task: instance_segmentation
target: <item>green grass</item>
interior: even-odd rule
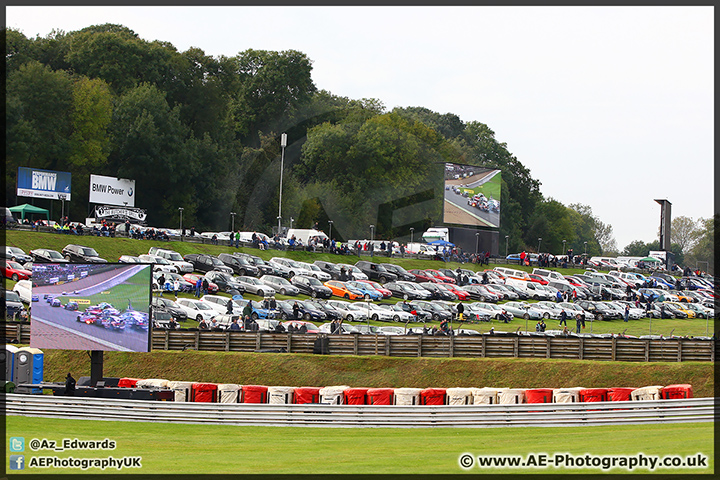
[[[534,453],[586,455],[691,455],[702,453],[708,457],[708,468],[659,470],[653,473],[714,473],[713,423],[581,427],[569,428],[450,428],[424,429],[250,427],[95,421],[35,418],[10,416],[6,418],[6,437],[23,436],[27,442],[34,438],[60,441],[64,438],[86,440],[114,440],[118,445],[113,451],[35,452],[26,450],[26,463],[34,455],[82,458],[142,456],[142,470],[128,469],[119,473],[150,474],[168,473],[201,474],[251,473],[256,474],[371,474],[375,473],[418,474],[465,473],[458,465],[460,454],[487,455],[524,455]],[[475,467],[466,473],[604,473],[599,469],[482,469]],[[79,469],[26,469],[22,473],[80,473]],[[633,473],[650,473],[639,468]],[[101,473],[101,470],[89,470],[85,473]],[[617,469],[610,473],[628,473]],[[103,473],[118,473],[107,470]]]

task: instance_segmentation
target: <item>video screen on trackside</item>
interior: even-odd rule
[[[43,263],[33,265],[32,284],[31,347],[43,349],[94,350],[150,352],[151,327],[150,327],[151,279],[152,265],[119,264]]]
[[[461,164],[446,163],[444,171],[444,194],[443,223],[482,227],[496,229],[500,227],[500,204],[502,180],[501,175],[501,170]]]

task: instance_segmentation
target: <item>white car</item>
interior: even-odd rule
[[[269,260],[270,264],[271,263],[280,265],[288,270],[290,278],[295,275],[313,276],[313,271],[309,269],[304,265],[297,261],[288,258],[282,257],[274,257]]]
[[[379,329],[382,334],[387,335],[405,335],[406,333],[405,329],[403,327],[393,326],[380,326]]]
[[[341,326],[341,334],[360,334],[360,331],[358,329],[351,325],[343,323]],[[331,333],[331,323],[326,323],[322,325],[317,329],[322,333],[326,333],[327,334]]]
[[[32,284],[31,280],[19,280],[12,289],[20,296],[21,301],[25,303],[30,304],[32,295]]]
[[[568,316],[568,319],[573,318],[577,318],[577,315],[579,315],[586,320],[591,321],[594,319],[594,315],[590,312],[586,311],[578,305],[574,303],[562,302],[558,304],[565,309]],[[644,314],[644,310],[642,313]]]
[[[209,306],[209,302],[205,302],[198,300],[181,298],[176,301],[178,307],[185,311],[189,319],[192,318],[197,320],[198,322],[203,319],[209,321],[216,316],[219,312]]]
[[[171,250],[163,249],[159,249],[155,247],[151,247],[148,254],[164,258],[166,260],[177,267],[179,273],[192,273],[194,268],[192,264],[185,261],[181,255],[177,252]]]
[[[326,302],[338,310],[343,314],[343,319],[347,321],[365,321],[368,319],[367,310],[364,304],[360,304],[337,300],[329,300]]]
[[[344,267],[346,271],[352,274],[354,280],[368,280],[368,276],[362,272],[359,268],[354,265],[339,263],[337,264],[340,268]]]
[[[382,308],[379,305],[368,302],[361,306],[367,309],[371,320],[376,321],[393,321],[396,316],[397,312],[390,310]]]
[[[397,310],[393,309],[393,305],[387,304],[376,305],[381,309],[386,310],[392,314],[392,321],[405,323],[412,322],[416,322],[416,316],[408,312],[399,309]]]
[[[153,271],[161,271],[165,272],[178,273],[178,267],[174,265],[167,260],[161,257],[154,255],[139,255],[138,258],[141,262],[145,263],[149,263],[153,264]]]
[[[219,313],[223,314],[227,314],[227,303],[232,300],[227,297],[216,295],[204,295],[200,299],[200,301],[206,302],[211,308]],[[237,303],[233,301],[233,314],[238,314],[242,312],[244,306],[241,306]]]
[[[296,262],[300,264],[312,273],[305,275],[311,276],[323,282],[327,281],[332,279],[331,275],[326,272],[322,271],[317,265],[305,262]]]

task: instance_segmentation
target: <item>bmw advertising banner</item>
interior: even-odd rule
[[[62,199],[69,201],[71,199],[71,173],[54,171],[25,167],[19,167],[17,178],[17,196],[51,199],[57,200]]]
[[[135,180],[124,179],[97,175],[90,175],[90,181],[89,202],[99,204],[114,205],[131,207],[135,207]]]

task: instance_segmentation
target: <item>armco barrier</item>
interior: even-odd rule
[[[692,361],[715,362],[715,341],[676,338],[666,339],[598,338],[570,338],[531,336],[445,336],[401,335],[395,336],[373,335],[329,335],[329,355],[374,355],[416,357],[476,357],[499,358],[552,358],[639,362],[673,362]],[[246,332],[227,331],[223,332],[188,330],[153,330],[152,335],[152,349],[157,350],[187,350],[253,352],[264,350],[283,350],[290,353],[312,353],[316,334],[305,334]],[[5,338],[16,343],[30,344],[30,325],[26,323],[5,323]]]
[[[261,426],[362,427],[412,428],[417,427],[539,427],[704,422],[713,422],[715,398],[702,398],[646,401],[546,404],[434,406],[378,405],[332,405],[314,404],[294,405],[158,402],[134,400],[82,398],[36,395],[0,394],[7,415],[93,420]]]

